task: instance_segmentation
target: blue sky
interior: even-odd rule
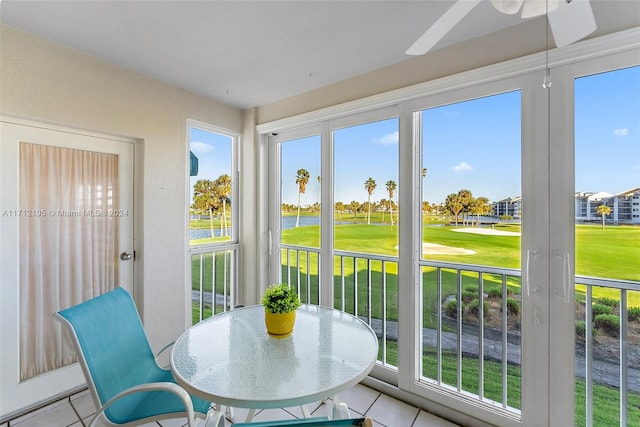
[[[429,170],[423,182],[423,199],[433,203],[443,202],[447,195],[464,188],[471,190],[475,197],[485,196],[492,201],[520,195],[521,154],[520,149],[520,92],[516,91],[429,109],[423,112],[423,166]],[[576,79],[575,91],[576,104],[575,123],[576,191],[604,191],[615,194],[640,185],[640,66]],[[398,181],[398,120],[394,119],[334,130],[335,147],[335,200],[348,203],[354,200],[365,203],[367,196],[364,183],[371,176],[378,185],[372,196],[373,201],[389,198],[385,185],[388,180]],[[310,178],[306,193],[302,195],[302,205],[308,205],[320,200],[320,136],[282,143],[282,191],[284,203],[297,204],[298,188],[295,182],[297,169],[303,168],[310,172]],[[228,138],[197,130],[191,130],[191,148],[200,159],[200,175],[214,179],[223,173],[230,173],[230,142]]]
[[[213,180],[217,179],[220,175],[227,174],[231,176],[231,155],[232,142],[231,137],[191,127],[189,133],[190,149],[198,158],[198,175],[194,177],[190,177],[190,190],[192,195],[194,183],[200,179],[206,179]]]
[[[576,124],[575,138],[576,142],[576,191],[604,191],[614,194],[636,187],[640,187],[640,67],[634,67],[577,79],[575,92],[576,104],[575,120]]]

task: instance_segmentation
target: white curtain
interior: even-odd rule
[[[20,243],[19,253],[20,265],[20,378],[23,380],[75,362],[75,353],[68,337],[62,335],[60,326],[51,316],[57,311],[72,306],[115,288],[118,278],[118,217],[110,210],[117,209],[118,191],[118,155],[27,143],[20,143],[20,161],[19,200],[21,212],[19,223]]]

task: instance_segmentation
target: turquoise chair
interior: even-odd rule
[[[307,418],[291,420],[273,421],[242,423],[236,423],[232,424],[232,427],[345,427],[350,426],[373,427],[373,421],[369,418],[354,418],[333,420],[329,420],[328,417],[315,417],[313,418]]]
[[[74,342],[78,357],[94,401],[99,410],[90,422],[89,427],[94,427],[100,419],[109,426],[135,426],[158,420],[182,417],[186,417],[188,426],[195,427],[199,420],[204,420],[206,427],[224,427],[224,417],[218,412],[213,410],[210,403],[190,395],[176,383],[170,371],[160,367],[151,349],[133,300],[129,293],[121,287],[112,291],[70,308],[58,312],[54,316],[67,327]]]

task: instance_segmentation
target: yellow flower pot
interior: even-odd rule
[[[296,312],[294,311],[287,313],[272,313],[265,311],[265,322],[267,331],[270,336],[277,338],[286,338],[292,334],[294,326]]]

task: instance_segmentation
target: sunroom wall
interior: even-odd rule
[[[185,287],[185,246],[187,223],[185,208],[186,198],[186,119],[193,119],[241,133],[244,125],[244,112],[184,91],[6,26],[2,24],[0,38],[1,90],[0,115],[23,118],[97,132],[135,138],[138,142],[135,152],[136,184],[136,281],[134,289],[152,346],[157,349],[174,339],[184,330],[188,305]]]

